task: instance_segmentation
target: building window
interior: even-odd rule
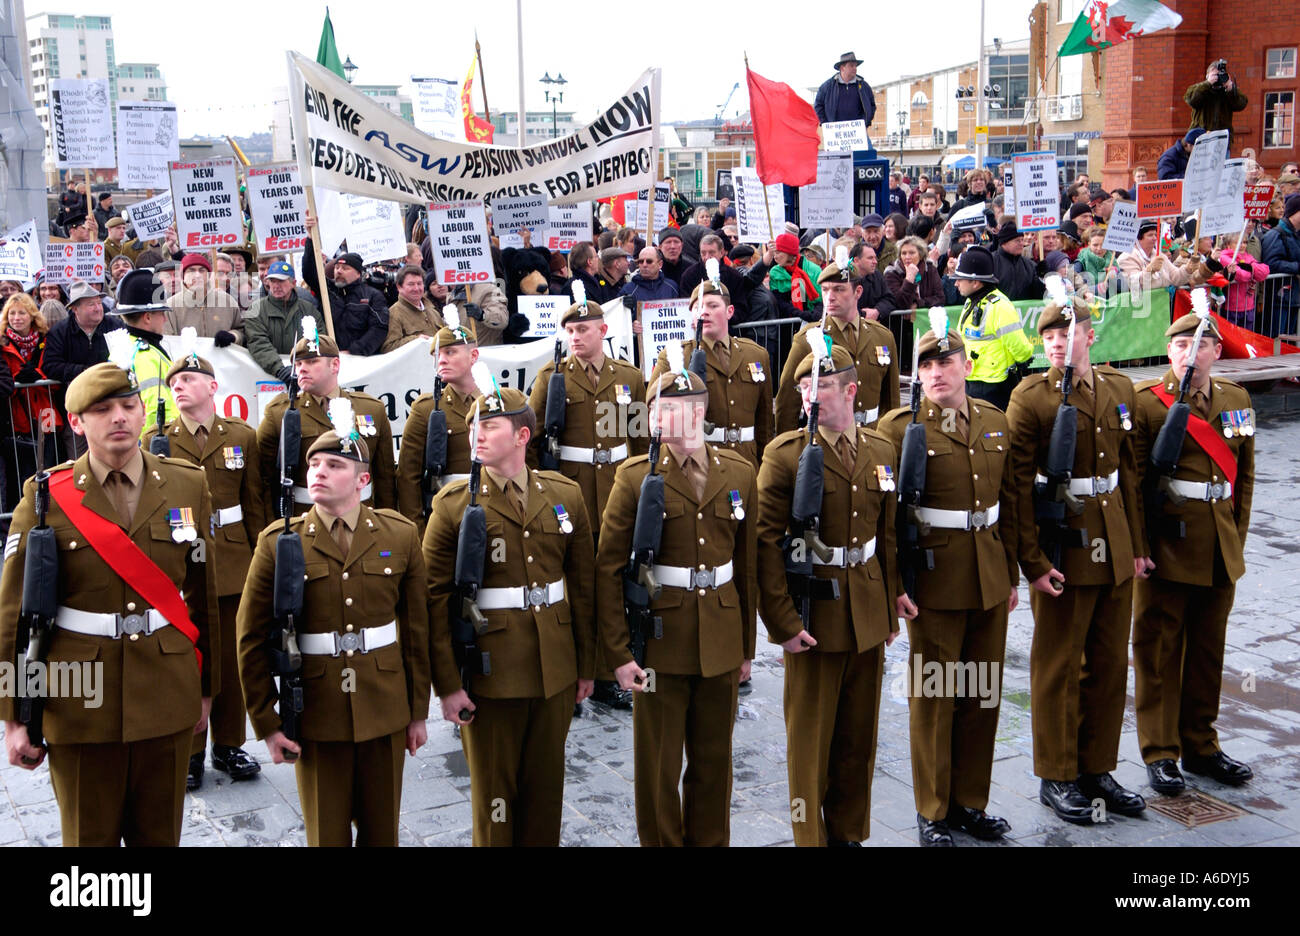
[[[1267,50],[1265,79],[1283,79],[1296,77],[1296,62],[1297,50],[1293,48],[1277,48]]]
[[[1072,95],[1078,95],[1082,94],[1083,62],[1084,55],[1072,55],[1057,59],[1058,75],[1058,94],[1063,96]]]
[[[1000,85],[1000,91],[992,95],[989,101],[989,118],[995,120],[1022,120],[1024,116],[1024,105],[1028,95],[1029,75],[1029,56],[1025,54],[1012,55],[995,55],[988,58],[988,84]]]
[[[1263,144],[1265,148],[1289,148],[1293,146],[1294,126],[1294,91],[1266,92],[1264,99],[1264,119]]]
[[[1057,0],[1058,14],[1058,23],[1071,23],[1076,20],[1083,7],[1084,0]]]

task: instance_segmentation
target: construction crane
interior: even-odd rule
[[[715,118],[715,123],[721,124],[724,113],[736,91],[739,87],[739,82],[736,82],[723,103],[718,106]]]

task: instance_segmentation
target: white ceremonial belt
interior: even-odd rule
[[[215,518],[215,527],[220,528],[240,522],[243,518],[242,505],[236,504],[234,506],[213,511],[213,515]]]
[[[831,548],[832,556],[829,561],[823,561],[815,551],[810,550],[813,565],[847,568],[863,564],[875,555],[877,538],[873,538],[861,546],[843,547],[835,547]]]
[[[150,634],[164,627],[170,626],[170,622],[157,610],[151,608],[139,613],[125,614],[87,612],[60,606],[56,612],[55,623],[60,628],[81,634],[119,639],[124,635]]]
[[[733,580],[733,562],[729,560],[726,564],[710,569],[705,568],[695,569],[684,567],[661,565],[656,564],[652,568],[658,582],[662,585],[684,589],[701,588],[718,588]]]
[[[341,652],[356,652],[367,653],[397,643],[397,624],[395,620],[383,626],[366,628],[357,631],[318,633],[298,633],[297,638],[300,651],[305,654],[339,656]]]
[[[1208,501],[1225,500],[1232,497],[1232,484],[1227,481],[1216,483],[1181,481],[1183,480],[1172,480],[1168,482],[1169,489],[1189,500]]]
[[[878,406],[869,410],[856,412],[854,415],[855,423],[860,426],[866,426],[878,419],[879,408]]]
[[[439,476],[438,481],[440,487],[445,486],[453,482],[463,480],[468,480],[470,476],[468,473],[451,473]]]
[[[579,462],[589,464],[605,464],[616,463],[628,457],[628,446],[624,444],[608,449],[595,449],[561,445],[559,449],[559,458],[563,461]]]
[[[752,442],[755,438],[753,426],[737,428],[730,428],[718,427],[704,436],[705,441],[716,443],[732,444],[740,442]]]
[[[934,528],[943,529],[976,530],[990,527],[998,521],[1000,510],[1000,504],[994,504],[990,509],[969,511],[920,507],[914,508],[917,519]]]
[[[294,502],[301,504],[314,504],[314,501],[307,488],[294,485],[293,490]],[[373,495],[373,484],[368,482],[361,491],[360,498],[363,501],[370,499]]]
[[[556,604],[564,600],[565,594],[564,580],[558,580],[547,585],[534,587],[523,586],[507,587],[478,588],[476,603],[480,611],[499,610],[521,610],[530,606],[537,608]]]
[[[1105,477],[1087,477],[1070,479],[1068,486],[1069,492],[1077,496],[1094,496],[1111,492],[1118,488],[1119,472],[1115,470]],[[1035,482],[1042,484],[1047,483],[1048,478],[1039,472],[1035,477]]]

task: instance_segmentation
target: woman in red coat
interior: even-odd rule
[[[897,343],[901,360],[910,369],[915,310],[945,305],[942,278],[936,265],[928,259],[928,246],[918,236],[909,236],[898,242],[898,257],[884,272],[886,285],[893,297],[897,309],[891,315],[889,324]]]
[[[25,293],[12,295],[0,310],[0,355],[7,366],[3,374],[4,382],[18,385],[9,400],[7,436],[2,445],[5,465],[5,509],[10,511],[18,501],[23,482],[36,472],[35,452],[37,428],[44,432],[44,462],[47,467],[53,465],[57,457],[56,440],[64,422],[46,386],[23,389],[21,385],[48,379],[41,369],[48,327],[31,296]]]

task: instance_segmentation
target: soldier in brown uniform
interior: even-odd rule
[[[475,381],[488,388],[471,409],[471,426],[478,415],[476,458],[485,469],[476,498],[486,513],[487,554],[476,606],[486,619],[477,647],[488,654],[490,672],[475,672],[465,686],[458,671],[451,633],[451,615],[464,612],[454,581],[459,532],[470,494],[467,481],[452,482],[437,494],[424,539],[430,603],[433,679],[445,719],[463,727],[461,738],[470,771],[474,845],[556,846],[560,841],[566,742],[573,706],[592,693],[595,664],[594,561],[591,528],[579,486],[559,473],[528,468],[525,461],[536,420],[522,392],[509,388],[495,391],[485,365],[480,363]]]
[[[452,481],[467,479],[472,455],[466,418],[477,392],[471,370],[480,355],[472,329],[462,326],[454,305],[448,305],[445,311],[450,321],[437,332],[431,352],[435,357],[437,380],[442,386],[437,408],[446,414],[447,442],[447,461],[445,473],[439,477],[434,491]],[[398,454],[396,487],[398,508],[403,515],[417,523],[422,533],[426,522],[425,496],[422,481],[425,469],[425,453],[430,417],[435,405],[434,393],[421,394],[413,402],[404,427]]]
[[[210,720],[213,765],[236,781],[251,778],[260,772],[260,765],[241,748],[245,740],[246,715],[236,653],[236,616],[254,544],[266,523],[263,488],[256,448],[256,430],[241,419],[217,416],[215,405],[216,382],[214,369],[208,361],[191,352],[178,357],[166,375],[180,415],[163,428],[173,456],[198,465],[204,470],[211,496],[217,571],[217,596],[221,623],[220,660],[224,678],[221,691],[214,696]],[[186,787],[193,791],[201,784],[208,731],[194,736]],[[148,431],[143,445],[147,449],[156,429]]]
[[[618,471],[606,511],[597,559],[597,606],[603,651],[623,689],[634,690],[635,801],[638,835],[642,846],[725,845],[729,843],[732,778],[732,739],[740,681],[748,678],[756,641],[755,471],[741,455],[702,440],[708,390],[701,380],[678,363],[651,388],[651,425],[662,432],[663,451],[657,468],[665,475],[665,505],[660,547],[653,570],[662,591],[650,606],[663,623],[663,638],[649,640],[643,670],[628,651],[629,632],[623,604],[622,573],[629,559],[641,481],[650,471],[647,456],[632,458]],[[684,779],[682,769],[683,748],[687,759]]]
[[[270,667],[269,617],[273,603],[277,543],[286,526],[282,521],[267,527],[258,539],[238,613],[240,672],[252,724],[277,764],[296,758],[296,777],[309,846],[350,846],[355,822],[357,846],[397,846],[404,749],[413,756],[426,739],[430,687],[425,567],[416,526],[393,510],[366,507],[359,496],[368,481],[369,455],[350,411],[338,417],[337,427],[318,436],[308,452],[308,484],[315,503],[304,515],[291,519],[288,527],[301,537],[306,579],[303,612],[297,626],[303,696],[300,742],[286,738],[275,706],[277,694]]]
[[[877,322],[863,318],[856,305],[862,287],[851,280],[852,264],[845,259],[845,264],[832,263],[823,268],[818,278],[825,310],[824,329],[835,345],[844,347],[853,358],[857,369],[857,397],[854,404],[854,418],[859,426],[875,426],[878,416],[900,406],[899,367],[896,342],[888,327]],[[777,387],[776,400],[776,432],[781,433],[797,427],[802,413],[800,395],[793,376],[794,372],[809,352],[807,333],[814,325],[808,324],[795,336]]]
[[[898,456],[885,438],[854,423],[855,363],[847,350],[837,345],[829,355],[806,354],[792,374],[807,410],[811,405],[813,373],[818,370],[818,444],[825,449],[819,538],[832,552],[821,557],[806,543],[786,544],[790,537],[803,538],[791,525],[791,510],[801,452],[811,443],[806,429],[782,433],[768,446],[759,476],[759,578],[763,621],[771,641],[784,647],[787,757],[792,823],[796,845],[857,847],[869,836],[870,792],[874,764],[885,647],[899,631],[894,613],[896,500],[891,488]],[[785,546],[812,553],[815,581],[836,582],[839,600],[813,594],[807,628],[787,586]]]
[[[1011,431],[1011,474],[1018,497],[1017,515],[1019,562],[1032,587],[1030,594],[1035,623],[1031,654],[1031,698],[1035,774],[1041,778],[1040,799],[1066,821],[1085,824],[1096,820],[1092,802],[1100,799],[1109,811],[1132,816],[1146,808],[1141,796],[1120,786],[1109,773],[1115,768],[1126,692],[1127,640],[1132,611],[1132,582],[1143,552],[1132,422],[1136,399],[1131,381],[1114,367],[1090,365],[1088,349],[1096,339],[1087,303],[1077,297],[1064,306],[1049,301],[1037,322],[1051,370],[1025,378],[1013,391],[1007,415]],[[1076,449],[1067,495],[1080,505],[1080,513],[1067,512],[1068,531],[1061,531],[1062,568],[1056,568],[1042,546],[1035,520],[1035,499],[1052,497],[1045,480],[1049,443],[1058,409],[1070,327],[1075,330],[1073,361],[1075,380],[1069,403],[1077,407]],[[1036,478],[1044,493],[1036,494]]]
[[[213,692],[219,691],[219,623],[210,498],[202,470],[182,460],[156,457],[137,447],[146,417],[136,383],[126,369],[108,361],[89,368],[68,385],[66,402],[73,430],[87,439],[87,454],[52,471],[47,522],[57,540],[59,609],[48,645],[49,673],[61,667],[95,668],[100,697],[93,706],[90,697],[50,697],[43,714],[52,783],[60,811],[64,846],[177,845],[181,836],[186,768],[194,733],[205,728]],[[0,584],[0,660],[13,661],[28,539],[37,520],[34,507],[36,481],[29,480],[12,522]],[[47,749],[34,746],[18,716],[13,696],[0,697],[8,762],[34,770]]]
[[[361,493],[363,502],[377,508],[392,508],[396,506],[392,433],[384,404],[373,396],[340,388],[338,381],[340,366],[339,348],[333,338],[316,334],[315,320],[304,317],[304,337],[295,344],[292,357],[298,389],[295,406],[301,413],[301,439],[298,463],[293,470],[295,512],[304,511],[313,503],[307,485],[307,453],[317,439],[332,428],[327,414],[329,400],[341,396],[351,400],[358,430],[371,456],[370,480]],[[283,414],[289,406],[289,395],[285,393],[278,396],[268,405],[257,431],[262,477],[273,493],[271,503],[278,503],[280,490],[278,458]]]
[[[1008,613],[1018,604],[1016,497],[1008,467],[1010,440],[1006,416],[993,405],[967,396],[964,383],[971,368],[959,332],[947,328],[947,316],[937,314],[917,345],[919,381],[924,390],[916,421],[924,427],[925,489],[911,519],[919,529],[916,593],[909,597],[900,580],[896,612],[907,620],[911,655],[908,672],[911,760],[921,846],[953,846],[950,825],[981,839],[998,839],[1011,829],[1005,819],[986,814],[998,718]],[[900,407],[881,419],[878,430],[901,452],[912,409]],[[935,692],[929,679],[940,673],[940,688]]]
[[[702,325],[701,337],[706,353],[709,400],[706,415],[706,441],[732,450],[756,466],[773,433],[772,375],[767,351],[754,341],[728,335],[728,324],[734,312],[727,286],[706,279],[696,286],[691,297],[691,309],[696,312]],[[666,354],[661,351],[649,381],[652,386],[668,369]],[[696,346],[692,340],[683,344],[683,354],[688,360]]]
[[[1140,578],[1135,587],[1133,642],[1138,736],[1151,784],[1159,793],[1175,794],[1186,786],[1176,764],[1180,753],[1185,770],[1236,786],[1252,779],[1252,769],[1221,752],[1214,723],[1218,715],[1227,619],[1233,603],[1236,582],[1244,573],[1244,546],[1250,518],[1254,477],[1254,412],[1246,389],[1209,372],[1223,350],[1213,317],[1195,352],[1192,347],[1198,319],[1192,313],[1177,320],[1166,332],[1171,369],[1162,378],[1137,385],[1135,454],[1151,495],[1146,501],[1144,534],[1150,538],[1149,578]],[[1194,354],[1195,364],[1188,400],[1192,412],[1174,477],[1162,483],[1147,459]]]

